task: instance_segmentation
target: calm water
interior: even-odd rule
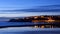
[[[0,26],[4,26],[15,25],[31,25],[36,24],[40,24],[42,23],[38,23],[28,22],[0,22]]]
[[[38,25],[36,25],[34,27],[32,26],[32,27],[9,27],[9,28],[0,28],[0,34],[60,34],[60,28],[50,28],[50,25],[46,25],[45,27],[43,25],[38,27]],[[34,24],[44,24],[44,22],[41,22],[41,23],[33,23],[33,22],[0,22],[0,26],[10,26],[11,25],[13,26],[13,25],[34,25]],[[49,27],[49,28],[45,28],[45,27]],[[53,26],[54,27],[54,26]],[[36,28],[35,28],[36,27]],[[41,28],[40,27],[41,27]]]
[[[26,27],[12,27],[10,28],[4,28],[0,29],[0,34],[60,34],[60,28],[56,28],[50,29],[52,28],[43,28],[45,29],[38,28]]]
[[[31,22],[0,22],[0,26],[11,25],[27,25],[31,24],[29,25],[34,24],[44,24],[44,22],[35,22],[37,23]],[[45,24],[46,24],[46,23],[45,22]]]
[[[3,26],[24,26],[22,25],[26,26],[31,27],[29,26],[40,28],[59,28],[59,27],[51,25],[40,25],[43,24],[48,24],[44,22],[33,23],[35,22],[0,22],[0,27]],[[37,25],[36,26],[36,24],[37,24]]]

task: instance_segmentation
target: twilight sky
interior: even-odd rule
[[[0,10],[14,10],[18,9],[16,10],[21,9],[19,10],[24,9],[28,9],[35,8],[37,6],[42,6],[55,5],[60,5],[60,0],[0,0]],[[23,12],[21,11],[17,12],[13,11],[15,12],[11,11],[6,11],[8,12],[4,11],[0,11],[0,17],[13,17],[17,16],[15,17],[20,16],[26,16],[39,15],[45,15],[45,13],[46,15],[48,14],[49,15],[56,15],[54,14],[59,15],[60,15],[59,13],[60,13],[60,12],[53,12],[54,13],[50,12],[50,14],[49,13],[48,11],[47,14],[46,13],[44,12],[43,13],[37,12],[32,12],[34,13],[30,12],[27,11],[26,13],[25,11]]]

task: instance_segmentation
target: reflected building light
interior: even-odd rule
[[[38,28],[38,26],[33,26],[36,28]]]
[[[54,26],[51,27],[54,28]]]
[[[45,28],[43,24],[41,27],[41,28]]]
[[[50,25],[50,28],[54,28],[54,26],[52,25]]]

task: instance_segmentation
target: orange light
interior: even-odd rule
[[[37,16],[33,18],[35,19],[39,18],[37,17]]]
[[[41,16],[41,18],[44,18],[44,16]]]
[[[44,25],[42,25],[41,28],[44,28]]]

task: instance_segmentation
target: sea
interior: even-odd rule
[[[33,25],[45,24],[46,24],[48,23],[40,22],[0,22],[0,26],[12,26],[17,25],[15,26],[20,25],[20,26],[24,25],[29,26],[30,25],[34,26]]]
[[[32,22],[0,22],[0,34],[60,34],[60,28],[54,28],[54,26],[50,27],[50,25],[48,26],[49,25],[44,26],[46,25],[38,25],[41,24],[48,24],[44,22],[34,22],[36,23]],[[24,25],[24,26],[23,27],[23,25]],[[15,28],[15,26],[16,26],[16,27]],[[5,27],[6,27],[6,28],[5,29]]]

